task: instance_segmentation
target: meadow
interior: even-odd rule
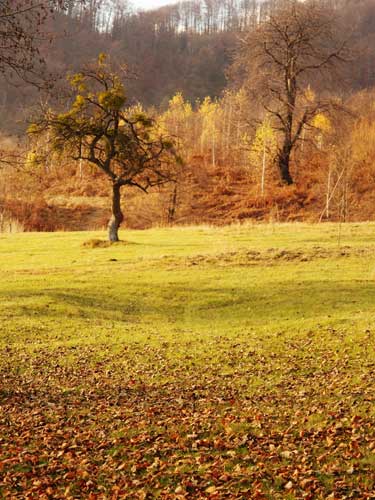
[[[0,234],[0,498],[39,499],[155,499],[373,499],[375,484],[375,223],[318,225],[296,224],[236,225],[219,228],[207,227],[162,228],[143,231],[122,230],[123,242],[108,246],[102,232]]]

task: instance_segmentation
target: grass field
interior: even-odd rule
[[[0,235],[0,498],[177,499],[203,498],[222,499],[318,499],[375,498],[375,224],[317,225],[288,224],[247,226],[178,228],[123,232],[124,242],[106,248],[91,240],[106,237],[101,233],[68,233]]]

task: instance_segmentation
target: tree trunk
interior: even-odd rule
[[[171,198],[170,205],[168,209],[168,223],[171,224],[173,223],[177,206],[177,181],[174,186],[173,192]]]
[[[327,182],[326,202],[326,218],[328,221],[330,214],[330,206],[331,192],[330,194],[331,188],[331,164],[330,162],[329,166]]]
[[[216,148],[215,139],[215,131],[213,131],[212,138],[212,167],[215,167],[216,165],[216,155],[215,146]]]
[[[109,241],[114,242],[119,241],[118,230],[120,226],[124,219],[121,209],[121,200],[120,195],[121,185],[117,183],[113,183],[112,190],[112,213],[111,218],[108,224],[108,231]]]
[[[265,181],[266,163],[266,144],[264,139],[263,142],[263,149],[262,166],[261,185],[261,196],[264,197],[265,185]]]
[[[289,185],[293,184],[293,180],[290,173],[290,158],[291,148],[288,144],[284,144],[283,149],[279,152],[278,159],[278,165],[282,182],[285,184]]]

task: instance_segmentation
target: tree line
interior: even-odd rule
[[[63,99],[48,100],[43,103],[44,115],[34,133],[25,165],[47,190],[57,179],[73,177],[79,182],[97,166],[101,172],[91,183],[101,185],[104,175],[113,183],[114,239],[122,219],[119,203],[121,186],[132,186],[144,191],[158,185],[158,199],[170,224],[193,213],[197,205],[211,204],[220,213],[218,203],[229,197],[228,212],[235,196],[242,208],[238,218],[254,215],[254,207],[261,216],[277,207],[294,205],[288,213],[317,201],[319,220],[341,217],[347,219],[361,192],[371,197],[372,188],[371,177],[371,118],[363,102],[371,102],[372,91],[356,91],[353,75],[358,71],[358,46],[354,37],[348,35],[346,13],[339,18],[336,14],[342,2],[280,0],[267,5],[268,13],[247,29],[234,31],[223,27],[212,33],[202,31],[192,32],[177,27],[160,31],[155,24],[148,37],[130,37],[133,44],[130,51],[140,57],[142,44],[154,42],[153,57],[163,57],[163,41],[166,49],[183,40],[205,41],[237,39],[226,65],[224,90],[211,94],[202,86],[202,92],[191,95],[183,89],[173,92],[173,86],[163,89],[164,96],[155,107],[131,97],[137,88],[149,92],[158,82],[156,66],[153,82],[135,78],[132,63],[127,66],[127,78],[120,83],[119,76],[104,79],[103,66],[90,73],[93,82],[103,82],[105,93],[91,93],[81,81],[86,70],[75,73],[78,84],[75,97],[62,90]],[[97,36],[100,48],[111,48],[113,62],[121,61],[122,38],[114,32],[114,25],[120,26],[118,10],[123,4],[92,2],[81,4],[73,2],[63,5],[55,3],[55,23],[69,22],[80,28],[87,20],[84,36]],[[64,153],[65,165],[42,156],[52,143],[57,145],[53,154]],[[141,18],[143,14],[122,12],[124,24]],[[179,52],[168,63],[185,76],[183,67],[177,65]],[[217,203],[208,200],[207,193],[213,186],[218,198]],[[40,56],[39,64],[43,63],[43,49],[22,48]],[[210,69],[211,56],[201,60]],[[362,135],[361,148],[354,142],[359,139],[358,130]],[[371,15],[366,28],[371,33]],[[60,50],[68,41],[60,39]],[[291,185],[294,189],[287,191],[282,185]],[[368,180],[366,187],[358,172]],[[112,91],[108,105],[106,93]],[[182,166],[176,158],[184,158]],[[348,10],[352,3],[344,2]],[[148,66],[145,51],[143,61]],[[212,186],[213,177],[219,182]],[[111,69],[107,75],[116,75]]]
[[[135,12],[125,0],[87,0],[83,2],[71,0],[54,4],[55,16],[48,19],[44,29],[50,36],[41,39],[39,50],[46,63],[47,73],[57,78],[71,71],[78,71],[87,61],[95,59],[102,51],[111,55],[113,59],[127,62],[137,76],[136,80],[128,83],[129,93],[133,99],[145,105],[166,106],[169,99],[179,90],[190,100],[220,97],[227,85],[227,69],[231,64],[241,33],[253,28],[267,18],[281,0],[266,2],[252,0],[246,1],[184,2],[145,12]],[[350,35],[356,63],[347,66],[345,93],[372,87],[375,82],[375,48],[372,42],[375,31],[375,11],[372,0],[332,0],[323,2],[342,19],[343,31]],[[0,107],[3,118],[0,124],[0,129],[10,133],[23,130],[23,119],[39,97],[36,91],[19,80],[16,88],[8,82],[8,77],[1,78],[0,95]]]

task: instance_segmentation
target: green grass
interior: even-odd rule
[[[198,498],[307,498],[367,498],[374,485],[374,402],[372,387],[375,367],[375,223],[336,225],[281,224],[237,226],[221,228],[202,227],[123,231],[124,242],[106,247],[89,241],[106,237],[101,233],[67,233],[0,235],[0,377],[0,403],[4,403],[0,421],[0,498],[43,498],[90,498],[90,494],[108,498]],[[79,480],[69,489],[71,472]]]

